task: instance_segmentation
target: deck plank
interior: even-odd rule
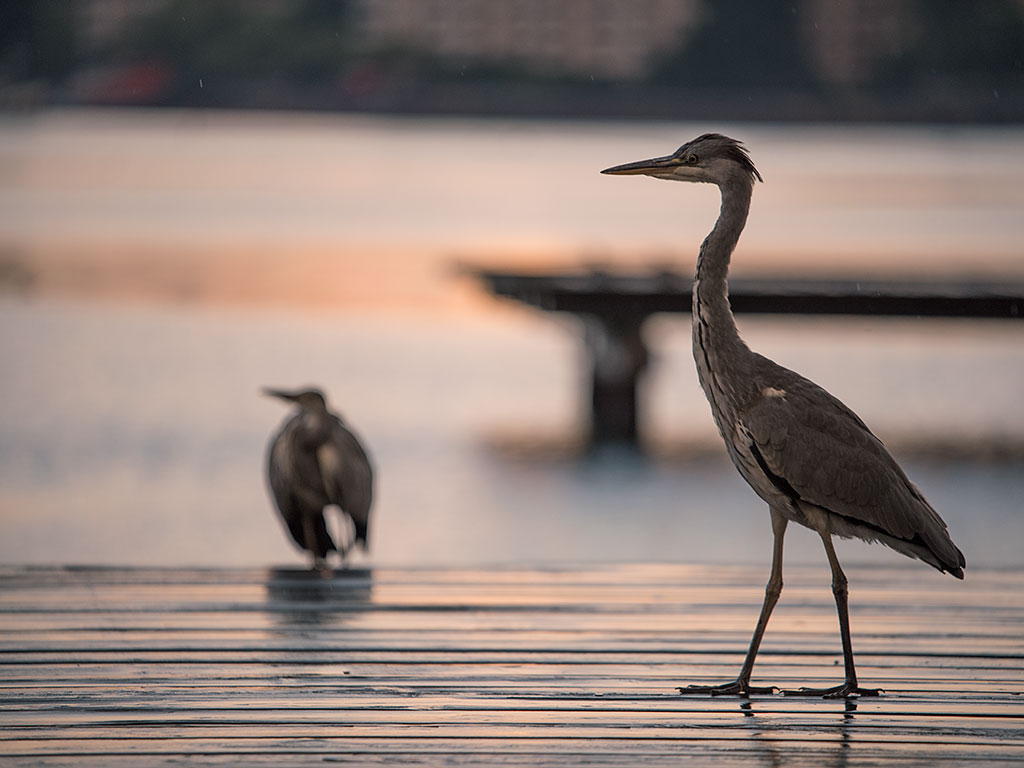
[[[756,567],[625,565],[598,568],[451,570],[381,569],[341,573],[325,578],[295,570],[0,568],[0,760],[5,765],[298,765],[313,761],[351,765],[676,765],[683,758],[730,766],[1024,765],[1024,572],[972,572],[963,584],[919,568],[849,568],[855,650],[862,681],[885,689],[883,697],[849,702],[768,696],[746,700],[677,695],[674,685],[726,680],[738,670],[760,602],[764,575]],[[757,679],[788,687],[837,683],[843,667],[827,572],[792,567],[755,671]]]

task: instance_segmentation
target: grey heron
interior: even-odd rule
[[[673,154],[612,167],[601,172],[614,175],[645,175],[660,179],[715,184],[721,192],[720,215],[699,250],[692,296],[692,345],[699,380],[730,458],[746,482],[769,506],[774,540],[771,571],[760,615],[743,665],[736,680],[722,685],[682,687],[682,693],[739,694],[775,692],[775,687],[752,687],[750,681],[756,655],[770,616],[782,590],[783,539],[789,521],[813,529],[822,540],[832,574],[832,588],[838,613],[845,668],[845,683],[832,688],[791,691],[786,693],[839,697],[877,695],[878,691],[859,687],[852,652],[848,613],[848,586],[833,545],[832,536],[879,542],[961,579],[966,559],[948,535],[947,526],[881,443],[854,412],[820,386],[750,350],[739,335],[729,304],[727,276],[731,256],[747,220],[755,180],[762,180],[742,143],[719,134],[705,134],[679,147]]]
[[[314,568],[324,569],[330,551],[339,551],[343,562],[351,546],[358,544],[366,551],[369,517],[373,494],[373,471],[365,450],[356,436],[339,416],[328,409],[324,395],[317,389],[290,391],[265,388],[263,393],[295,404],[298,410],[287,419],[270,444],[267,459],[268,482],[277,509],[294,541],[313,556]],[[340,549],[329,531],[325,517],[325,508],[335,504],[350,521],[354,530],[351,543],[342,542]]]

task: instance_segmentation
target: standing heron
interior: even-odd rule
[[[284,424],[270,445],[267,462],[268,481],[278,511],[295,543],[312,554],[314,568],[325,569],[329,551],[339,551],[343,562],[352,545],[359,543],[365,552],[373,488],[373,472],[365,451],[357,438],[339,417],[328,409],[324,396],[319,390],[311,389],[292,392],[265,388],[265,394],[294,403],[298,409]],[[338,547],[327,528],[324,511],[330,505],[337,505],[355,528],[351,543]]]
[[[807,379],[750,350],[739,336],[728,298],[727,277],[730,258],[746,222],[755,180],[762,180],[742,144],[719,134],[704,134],[670,155],[608,168],[601,173],[617,175],[645,175],[667,180],[710,183],[719,186],[722,201],[718,220],[700,248],[693,287],[692,322],[693,352],[700,381],[732,462],[749,485],[769,506],[774,537],[772,567],[760,616],[738,679],[723,685],[680,687],[682,693],[738,694],[769,693],[776,689],[750,686],[750,678],[763,633],[782,589],[783,538],[790,520],[816,531],[821,538],[832,571],[832,587],[838,612],[845,667],[845,683],[825,690],[804,688],[792,693],[833,697],[877,695],[878,691],[858,687],[850,638],[847,581],[834,550],[832,535],[881,543],[961,579],[966,560],[949,536],[945,523],[857,415],[831,394]]]

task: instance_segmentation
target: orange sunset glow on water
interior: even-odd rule
[[[458,261],[536,268],[595,263],[621,269],[673,266],[687,273],[718,208],[716,191],[638,183],[619,185],[597,175],[599,168],[636,156],[667,152],[706,126],[388,119],[354,117],[75,111],[7,119],[0,127],[0,161],[8,171],[0,182],[0,255],[26,272],[39,293],[180,302],[276,303],[345,309],[378,305],[431,310],[484,307],[454,288],[451,265]],[[1024,154],[1012,129],[947,129],[924,132],[898,128],[797,128],[732,125],[721,128],[745,139],[764,176],[735,265],[737,274],[781,271],[802,274],[962,275],[1021,274]]]

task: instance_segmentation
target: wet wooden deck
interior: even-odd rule
[[[1006,765],[1024,763],[1024,577],[1022,572],[971,572],[963,584],[912,564],[888,571],[850,566],[852,619],[862,681],[886,689],[883,697],[846,702],[764,696],[750,699],[678,696],[675,684],[726,680],[740,664],[762,595],[763,569],[708,566],[618,566],[578,570],[381,570],[343,573],[327,579],[294,570],[0,569],[0,764],[9,765],[95,766],[344,764],[349,765],[652,765],[781,766]],[[791,569],[756,671],[757,680],[792,687],[838,682],[843,668],[826,566]]]

